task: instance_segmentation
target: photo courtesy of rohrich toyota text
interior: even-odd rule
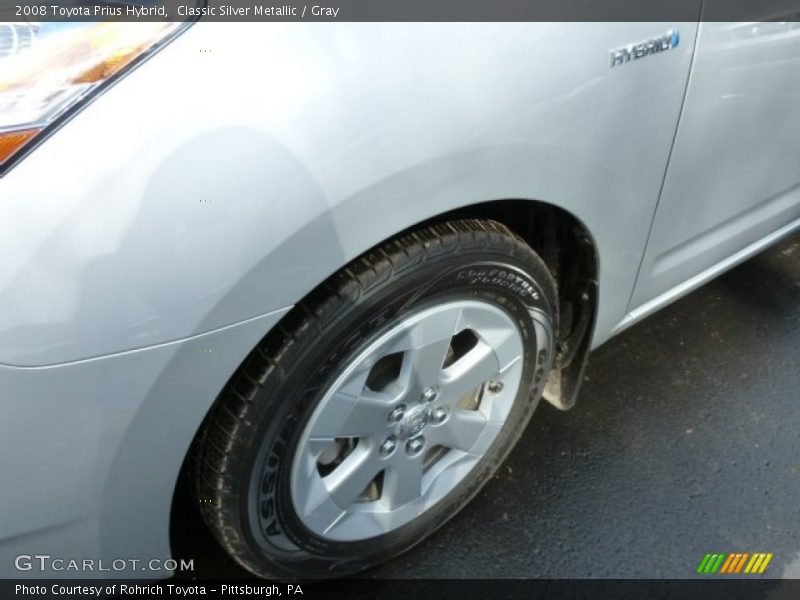
[[[539,598],[800,598],[800,0],[282,0],[0,0],[0,598],[269,597],[467,600]]]
[[[40,596],[95,597],[99,598],[120,597],[191,597],[218,594],[223,597],[234,595],[257,596],[269,597],[286,595],[291,597],[303,594],[301,584],[287,584],[283,585],[271,584],[228,584],[222,583],[213,588],[197,584],[163,583],[137,583],[71,584],[63,583],[43,585],[30,585],[17,583],[14,587],[16,596],[33,597]]]

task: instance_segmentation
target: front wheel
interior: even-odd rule
[[[491,477],[523,431],[538,402],[553,356],[557,313],[555,285],[543,262],[530,247],[500,224],[491,221],[463,220],[434,225],[395,239],[357,259],[304,299],[254,350],[217,400],[197,441],[195,482],[203,517],[224,548],[248,570],[265,577],[332,577],[367,568],[409,549],[454,516]]]

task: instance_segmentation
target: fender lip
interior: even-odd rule
[[[591,341],[594,336],[598,306],[597,279],[592,279],[587,286],[585,304],[588,310],[588,315],[584,325],[580,328],[578,341],[569,356],[561,365],[555,364],[548,376],[543,394],[543,398],[556,408],[563,411],[569,410],[575,406],[588,362],[588,358],[591,351]]]

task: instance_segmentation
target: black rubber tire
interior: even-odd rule
[[[522,433],[539,400],[553,357],[557,320],[556,285],[543,261],[524,241],[496,221],[460,220],[436,224],[398,237],[369,252],[342,269],[303,300],[262,340],[232,377],[211,410],[198,437],[194,454],[194,483],[203,519],[224,549],[245,568],[262,577],[323,579],[347,574],[373,566],[412,547],[457,513],[488,481]],[[307,419],[330,383],[351,357],[404,314],[438,302],[457,298],[479,299],[493,303],[511,315],[522,332],[525,349],[522,383],[512,411],[493,446],[468,476],[449,495],[411,523],[379,537],[357,542],[334,542],[318,537],[305,528],[295,513],[289,493],[289,474],[297,442]]]

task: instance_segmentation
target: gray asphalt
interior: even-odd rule
[[[774,552],[766,576],[800,578],[800,236],[795,236],[747,262],[611,340],[593,353],[577,408],[563,413],[542,402],[521,442],[493,480],[468,507],[431,538],[407,554],[364,575],[383,578],[640,578],[690,578],[706,552]],[[199,528],[186,553],[195,559],[197,577],[246,577],[245,573],[225,557]]]

